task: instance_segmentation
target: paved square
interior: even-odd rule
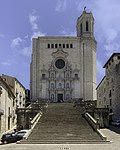
[[[112,142],[104,144],[63,144],[65,145],[61,144],[55,144],[57,145],[49,144],[45,144],[47,145],[41,144],[18,144],[14,143],[12,144],[0,145],[0,150],[119,150],[120,148],[120,134],[112,131],[108,129],[101,129],[101,130],[108,138],[108,139],[112,141]]]

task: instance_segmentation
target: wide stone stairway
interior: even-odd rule
[[[71,103],[50,103],[49,105],[43,113],[42,117],[41,117],[33,130],[27,140],[24,140],[20,143],[32,144],[67,144],[65,143],[72,144],[82,143],[93,142],[102,142],[102,140],[99,135],[95,132],[85,119],[85,118],[82,117],[82,107],[80,110],[80,107],[73,107],[73,104]]]

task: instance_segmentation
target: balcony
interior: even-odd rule
[[[15,113],[13,116],[13,120],[16,118]]]
[[[65,88],[61,88],[57,87],[59,88],[48,88],[49,91],[72,91],[74,89],[71,88],[67,88],[63,87]]]
[[[18,103],[18,98],[16,98],[16,103]]]
[[[12,118],[12,113],[11,113],[7,116],[10,118]]]
[[[18,93],[17,89],[16,92],[16,98],[18,94]]]
[[[73,80],[73,78],[71,77],[58,77],[60,78],[57,77],[55,78],[48,78],[49,81],[54,80],[55,82],[55,80],[57,81],[62,80],[66,80],[64,81],[69,80]]]
[[[3,115],[4,114],[4,110],[0,108],[0,115]]]

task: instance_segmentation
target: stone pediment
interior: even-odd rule
[[[66,58],[68,55],[68,53],[63,51],[62,47],[61,49],[60,47],[57,51],[52,53],[52,55],[54,58],[61,57]]]

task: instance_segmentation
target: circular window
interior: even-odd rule
[[[58,69],[60,69],[64,68],[65,64],[65,61],[61,59],[57,59],[59,60],[56,60],[55,65]]]

